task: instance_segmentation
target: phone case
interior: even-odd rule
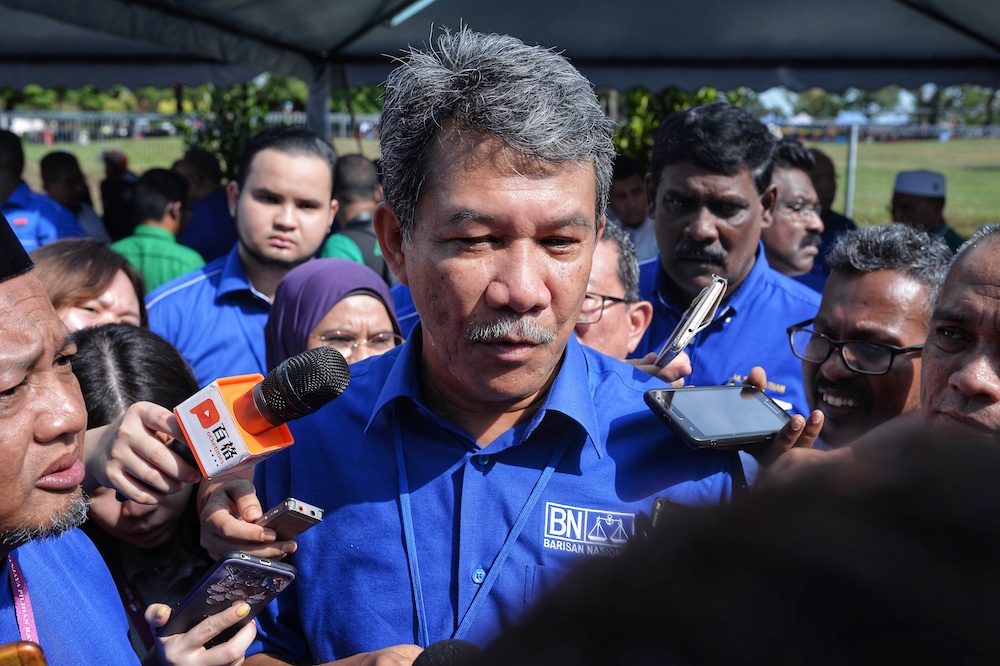
[[[768,396],[756,388],[743,386],[706,386],[647,390],[644,396],[647,405],[693,448],[743,448],[772,441],[790,416]],[[680,406],[677,402],[686,402],[687,406]],[[684,400],[674,400],[678,395]]]
[[[223,556],[192,589],[172,612],[168,622],[157,631],[158,636],[166,636],[186,632],[209,616],[227,609],[238,601],[246,601],[252,608],[247,615],[221,633],[207,645],[215,645],[227,641],[256,616],[267,604],[290,584],[295,579],[295,570],[292,565],[233,551]]]

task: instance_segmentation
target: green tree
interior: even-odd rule
[[[201,112],[194,128],[181,124],[188,147],[200,147],[213,152],[220,157],[221,165],[228,179],[233,179],[243,148],[252,136],[265,128],[265,120],[268,109],[259,97],[260,87],[252,84],[235,84],[225,88],[205,87],[197,106]]]
[[[671,113],[693,106],[711,102],[721,98],[718,90],[708,87],[704,87],[692,92],[683,91],[677,88],[668,88],[658,93],[654,93],[644,88],[634,88],[619,96],[619,103],[624,121],[619,124],[614,137],[615,147],[619,154],[629,155],[647,167],[656,130],[661,120]],[[744,99],[738,91],[732,94],[736,100]]]

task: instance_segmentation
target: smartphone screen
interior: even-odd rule
[[[702,447],[749,445],[771,440],[790,417],[786,412],[765,394],[757,389],[740,386],[712,386],[708,387],[690,387],[678,389],[654,389],[646,392],[646,403],[693,446]]]

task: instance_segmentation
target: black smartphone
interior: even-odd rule
[[[221,644],[234,636],[238,630],[252,620],[267,604],[290,584],[295,579],[295,568],[289,564],[239,552],[231,552],[221,557],[172,611],[167,623],[157,630],[157,636],[167,636],[186,632],[209,616],[229,608],[238,601],[246,601],[250,606],[250,612],[235,624],[222,632],[208,643],[206,647]]]
[[[695,387],[652,389],[645,393],[645,400],[648,406],[674,429],[690,445],[696,448],[724,447],[729,448],[743,448],[773,440],[779,430],[790,419],[790,415],[759,389],[745,386],[700,386]]]
[[[278,540],[290,540],[307,529],[322,521],[324,511],[320,508],[297,499],[290,497],[281,503],[267,511],[255,523],[275,530]]]

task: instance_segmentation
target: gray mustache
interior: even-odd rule
[[[513,315],[503,317],[487,324],[476,324],[469,327],[467,335],[470,341],[478,343],[496,343],[512,338],[518,340],[528,341],[537,344],[544,344],[553,342],[556,337],[556,333],[538,324],[534,319]]]

